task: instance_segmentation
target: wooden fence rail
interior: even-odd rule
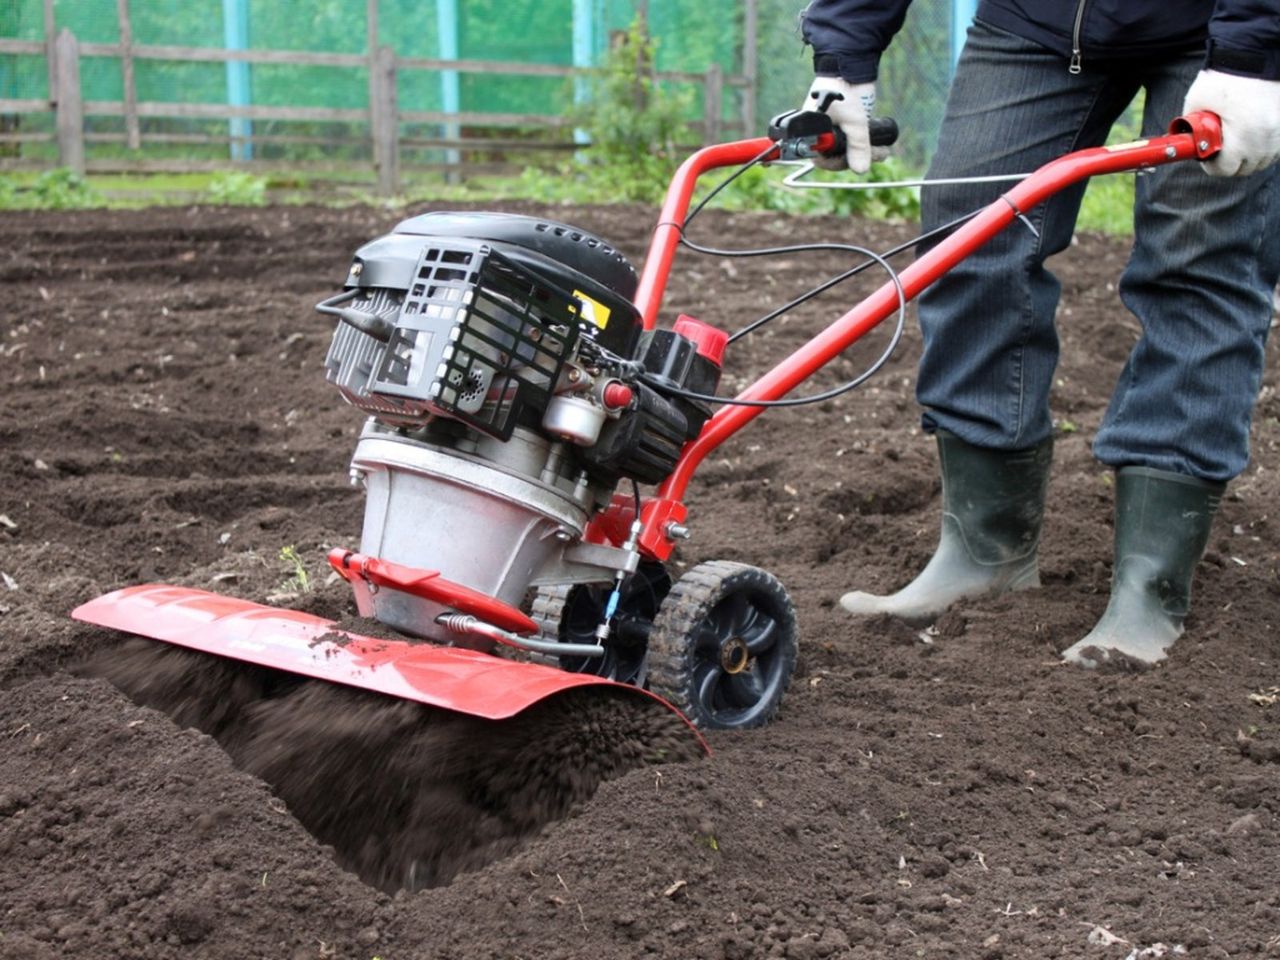
[[[399,192],[405,150],[441,149],[458,176],[474,169],[472,164],[462,167],[461,151],[564,150],[580,146],[568,135],[573,123],[560,115],[543,114],[433,111],[401,109],[398,96],[400,78],[414,71],[449,71],[461,74],[578,78],[591,76],[591,69],[547,64],[403,57],[385,45],[365,54],[270,50],[241,50],[137,44],[133,41],[128,16],[128,0],[117,0],[121,29],[120,43],[81,43],[65,28],[50,43],[0,38],[0,55],[49,57],[49,99],[0,99],[0,115],[53,114],[59,163],[78,172],[158,169],[156,163],[137,156],[120,160],[88,160],[85,143],[122,143],[135,153],[145,144],[235,145],[261,143],[352,147],[351,136],[238,135],[230,124],[226,135],[146,131],[140,121],[146,117],[217,121],[250,120],[348,124],[362,127],[368,134],[359,142],[373,158],[379,193],[389,196]],[[136,60],[196,63],[243,63],[368,69],[367,108],[343,108],[138,101],[135,79]],[[754,72],[727,76],[717,64],[705,72],[655,71],[655,80],[701,85],[703,118],[691,127],[704,143],[720,139],[726,128],[749,131],[753,128]],[[119,58],[124,93],[119,101],[83,100],[80,81],[80,60],[84,57]],[[123,133],[87,133],[86,116],[123,117]],[[49,142],[49,133],[26,131],[1,135],[0,142],[10,144]],[[742,101],[737,121],[723,122],[726,92],[735,91]],[[557,135],[535,141],[493,134],[505,129],[516,131],[534,129]],[[439,125],[443,136],[405,136],[405,124]],[[485,128],[480,138],[465,138],[458,133],[463,125]],[[252,169],[271,170],[285,163],[253,162]],[[211,162],[191,160],[185,169],[210,169]],[[161,169],[184,169],[181,161],[161,161]],[[304,165],[289,161],[287,168],[295,171]],[[2,160],[0,166],[15,166],[14,160]]]

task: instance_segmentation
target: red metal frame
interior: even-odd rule
[[[1221,126],[1215,114],[1197,113],[1174,120],[1168,135],[1111,147],[1091,148],[1066,155],[1032,173],[897,275],[908,302],[1016,218],[1068,186],[1091,176],[1147,168],[1184,160],[1209,158],[1221,148]],[[696,182],[707,171],[747,163],[770,147],[769,139],[759,138],[706,147],[689,157],[678,170],[669,189],[649,249],[635,300],[647,329],[654,326]],[[899,309],[899,289],[893,282],[888,282],[742,391],[736,399],[778,400]],[[665,528],[682,500],[695,470],[707,455],[762,412],[762,407],[725,405],[707,423],[699,435],[686,446],[674,470],[642,512],[646,526],[640,542],[661,559],[670,554],[674,545]]]
[[[519,610],[497,599],[442,577],[439,572],[417,568],[339,548],[334,548],[326,555],[330,566],[354,587],[359,585],[391,588],[446,606],[517,634],[537,634],[539,625]]]

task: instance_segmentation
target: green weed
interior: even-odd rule
[[[90,186],[85,179],[68,168],[56,168],[41,173],[33,179],[24,179],[11,175],[0,177],[0,209],[43,209],[52,210],[79,209],[103,206],[104,202],[100,194]]]
[[[308,593],[311,589],[310,577],[301,558],[293,544],[281,548],[279,555],[280,560],[286,564],[288,568],[289,578],[286,582],[286,587],[301,593]]]
[[[833,212],[853,214],[875,219],[906,220],[918,220],[920,213],[919,189],[911,187],[896,187],[875,189],[827,191],[833,194]],[[865,182],[891,182],[916,178],[918,174],[908,169],[897,157],[890,157],[882,161],[874,163],[865,178]]]
[[[211,203],[222,205],[247,206],[263,206],[266,201],[267,179],[242,171],[223,171],[214,175],[207,188],[206,195]]]

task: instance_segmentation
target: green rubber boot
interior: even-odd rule
[[[1188,610],[1193,572],[1207,545],[1211,524],[1226,485],[1147,467],[1124,467],[1117,471],[1114,562],[1110,601],[1095,629],[1061,654],[1064,660],[1091,668],[1116,660],[1147,666],[1162,660],[1181,633]]]
[[[857,592],[846,593],[839,602],[845,610],[858,615],[892,614],[916,626],[930,623],[959,599],[991,595],[1040,586],[1037,556],[1052,455],[1052,437],[1033,448],[1019,451],[1000,451],[972,446],[950,434],[939,431],[936,435],[942,476],[943,512],[939,544],[925,568],[911,583],[889,597]]]

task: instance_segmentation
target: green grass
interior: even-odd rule
[[[176,192],[201,192],[205,190],[212,178],[212,173],[167,173],[165,174],[92,174],[88,178],[96,188],[105,193],[133,193],[143,195],[161,194]]]
[[[1134,174],[1116,174],[1092,178],[1086,190],[1076,229],[1122,235],[1131,235],[1133,231],[1132,207],[1134,196]]]
[[[79,180],[84,189],[74,186],[76,179],[65,169],[46,171],[13,171],[0,173],[0,210],[27,209],[60,209],[94,207],[125,209],[205,203],[219,205],[260,205],[264,203],[331,203],[339,205],[373,201],[373,186],[367,179],[367,172],[353,169],[350,173],[281,174],[261,175],[230,168],[211,172],[127,174],[91,174]]]
[[[0,209],[64,209],[90,207],[132,208],[199,203],[241,205],[316,203],[338,205],[364,203],[394,208],[421,201],[495,201],[527,199],[553,203],[605,204],[619,200],[605,178],[576,175],[572,168],[552,171],[530,167],[517,176],[485,176],[451,184],[435,173],[405,171],[401,196],[391,199],[377,197],[366,170],[262,175],[231,169],[216,172],[90,175],[79,181],[64,170],[0,173]],[[713,206],[736,210],[770,210],[793,214],[853,213],[875,218],[909,220],[919,215],[915,190],[869,191],[793,190],[779,185],[787,171],[779,168],[755,168],[739,178],[713,201]],[[1132,234],[1133,175],[1121,174],[1094,178],[1086,190],[1077,229],[1121,235]],[[896,179],[913,175],[892,161],[873,167],[873,178]],[[698,196],[703,195],[727,176],[727,172],[707,176]],[[654,170],[654,196],[660,195],[667,173]]]

